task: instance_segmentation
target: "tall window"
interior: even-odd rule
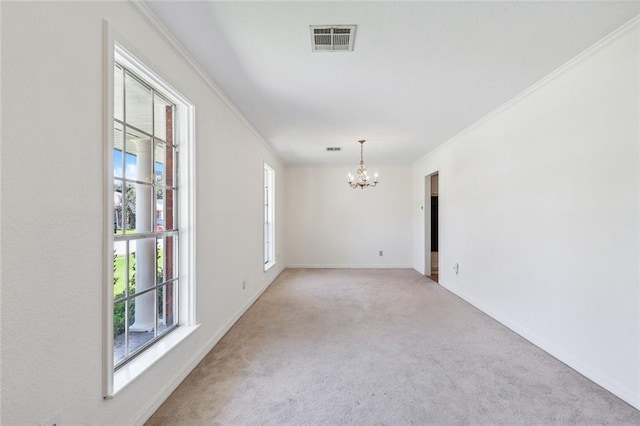
[[[274,170],[265,163],[264,166],[264,269],[265,271],[275,264],[274,227]]]
[[[178,267],[179,241],[178,216],[179,212],[178,193],[180,189],[177,170],[177,156],[178,146],[174,137],[176,126],[176,106],[169,96],[153,85],[138,69],[134,70],[116,56],[114,67],[114,114],[113,167],[112,171],[113,187],[113,259],[113,365],[118,368],[176,327],[178,323]]]

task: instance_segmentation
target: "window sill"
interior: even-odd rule
[[[272,262],[266,263],[264,266],[264,272],[266,272],[277,263],[274,261]]]
[[[161,339],[132,360],[114,372],[113,383],[113,393],[112,397],[116,395],[165,355],[178,345],[197,329],[200,325],[192,326],[180,326]]]

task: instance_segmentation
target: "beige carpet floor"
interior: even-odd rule
[[[247,312],[149,420],[148,425],[602,425],[640,425],[640,412],[439,286],[412,270],[306,270],[285,271]]]

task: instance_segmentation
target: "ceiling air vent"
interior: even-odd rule
[[[312,47],[312,51],[352,51],[354,41],[356,25],[338,25],[328,26],[310,26]]]
[[[341,147],[328,147],[327,146],[326,151],[335,152],[341,151]]]

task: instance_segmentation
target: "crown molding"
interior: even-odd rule
[[[640,26],[640,14],[633,18],[604,37],[533,84],[515,96],[465,128],[430,151],[420,157],[411,164],[413,165],[433,155],[448,146],[456,142],[474,130],[527,97],[538,89],[550,82],[581,62],[596,53],[605,46],[623,35],[628,31]]]
[[[284,162],[267,141],[245,116],[227,96],[224,92],[211,78],[202,68],[189,52],[182,45],[169,30],[159,19],[155,13],[142,1],[138,0],[128,0],[127,2],[149,25],[195,72],[199,75],[214,92],[234,113],[242,122],[256,137],[265,148],[279,161],[284,164]]]

